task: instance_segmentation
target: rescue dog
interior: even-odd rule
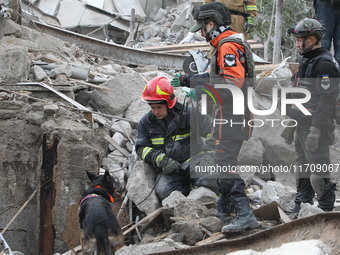
[[[106,170],[104,175],[95,175],[87,171],[86,172],[91,182],[90,186],[87,190],[83,192],[80,202],[79,211],[78,215],[79,219],[80,228],[82,232],[80,241],[83,254],[86,255],[94,254],[95,249],[97,255],[110,255],[115,254],[115,251],[122,247],[124,241],[124,237],[123,235],[117,219],[112,210],[110,204],[114,201],[113,196],[117,197],[120,196],[115,190],[114,183],[114,179]]]

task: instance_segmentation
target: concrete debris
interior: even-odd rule
[[[106,91],[94,90],[91,95],[91,99],[88,104],[95,109],[100,110],[105,113],[113,115],[117,115],[121,114],[130,106],[132,102],[136,100],[140,100],[143,90],[145,86],[145,82],[138,74],[134,72],[135,73],[128,73],[119,75],[114,77],[107,82],[101,85],[110,89],[110,91]],[[127,87],[130,88],[122,93],[121,88]]]
[[[328,255],[332,254],[331,249],[321,241],[319,240],[306,240],[304,241],[300,241],[296,242],[286,243],[282,245],[278,248],[274,248],[268,249],[267,250],[263,252],[259,252],[252,250],[246,250],[228,253],[228,255],[269,255],[273,254],[280,255],[292,254],[309,255]]]
[[[194,200],[186,198],[184,199],[180,199],[177,204],[174,208],[174,217],[182,217],[195,220],[203,218],[205,218],[207,215],[208,208],[205,206],[201,205],[201,203],[195,200]]]
[[[173,231],[176,233],[183,233],[184,235],[184,242],[182,243],[189,245],[193,245],[197,242],[203,239],[203,232],[200,228],[198,224],[198,223],[190,221],[180,221],[175,223],[171,226]]]
[[[186,197],[179,191],[173,191],[169,196],[162,200],[162,206],[174,207],[178,205],[180,199],[184,199]]]
[[[153,243],[150,244],[138,245],[139,246],[133,245],[123,247],[114,254],[119,255],[132,255],[130,254],[138,255],[142,255],[150,253],[160,252],[176,250],[177,248],[174,244],[169,242],[164,241]],[[183,248],[188,247],[181,244],[180,243],[180,247]]]
[[[160,202],[154,191],[156,175],[151,165],[137,159],[134,149],[138,123],[142,116],[150,110],[150,106],[140,100],[146,83],[154,77],[162,75],[172,80],[175,70],[160,70],[157,65],[141,66],[127,66],[107,58],[91,54],[78,46],[34,30],[24,25],[19,25],[8,19],[0,18],[0,134],[0,155],[1,174],[0,184],[2,197],[0,205],[1,211],[0,228],[4,227],[16,211],[12,204],[20,204],[43,182],[45,186],[42,190],[51,192],[46,199],[37,199],[26,207],[23,215],[14,222],[5,239],[16,249],[26,253],[39,254],[39,248],[36,241],[52,240],[54,252],[64,252],[78,246],[80,237],[78,217],[79,199],[87,183],[86,170],[95,173],[107,170],[115,176],[124,195],[121,201],[117,199],[112,207],[116,215],[120,214],[120,227],[126,227],[134,221],[137,215],[144,219],[149,215],[151,220],[134,227],[126,235],[126,245],[115,254],[142,254],[180,249],[191,246],[220,231],[223,224],[216,216],[217,191],[202,187],[194,187],[187,197],[176,191]],[[269,177],[262,173],[254,175],[265,166],[288,166],[295,163],[294,145],[286,145],[280,135],[283,129],[280,125],[273,126],[267,119],[278,119],[274,124],[285,120],[278,110],[270,116],[253,116],[264,122],[264,127],[254,129],[253,136],[243,144],[239,158],[238,170],[251,169],[241,173],[246,182],[247,193],[253,209],[276,201],[285,212],[291,211],[296,190],[291,172],[280,175],[272,171],[266,171]],[[54,1],[35,1],[34,14],[41,20],[50,15],[60,18],[60,24],[72,30],[78,29],[83,33],[92,32],[100,26],[104,26],[91,36],[124,44],[129,25],[129,13],[119,1]],[[161,0],[131,1],[141,7],[138,30],[135,47],[159,44],[178,43],[186,34],[192,22],[192,11],[199,1]],[[255,92],[253,96],[254,107],[258,109],[270,109],[272,100]],[[332,148],[332,162],[339,163],[340,132],[336,132],[336,142]],[[46,229],[54,229],[53,237],[46,235],[37,223],[41,215],[48,217]],[[305,217],[320,210],[314,206],[303,204],[298,218]],[[181,88],[175,88],[176,99],[181,103],[187,99]],[[135,234],[141,232],[143,243],[137,244]],[[143,238],[147,230],[152,243],[147,243],[147,237]],[[89,24],[96,18],[100,19],[97,25]],[[339,178],[335,174],[331,177],[338,182]],[[284,78],[286,70],[278,73]],[[93,14],[91,21],[85,19]],[[151,214],[158,210],[158,215]],[[28,221],[26,215],[32,216]]]
[[[308,203],[301,203],[301,208],[298,214],[298,219],[321,213],[325,213],[324,212],[321,208],[317,207],[317,204],[312,205]]]
[[[222,227],[226,224],[224,222],[213,216],[209,216],[201,220],[199,224],[208,230],[213,233],[217,233],[221,231]]]
[[[148,215],[160,207],[160,203],[153,189],[155,182],[156,177],[152,166],[142,161],[138,161],[133,168],[126,188],[128,192],[127,195],[136,205],[138,208],[140,210]]]
[[[268,204],[272,202],[272,201],[276,201],[284,211],[289,212],[291,212],[294,206],[294,199],[296,192],[296,190],[290,187],[285,186],[280,183],[271,181],[270,182],[269,180],[263,188],[261,195],[261,203],[264,204]]]
[[[192,190],[191,191],[187,197],[189,199],[191,199],[199,202],[203,204],[208,203],[217,203],[218,197],[215,192],[214,193],[211,189],[204,187],[197,187],[199,188],[195,188]]]
[[[263,159],[265,151],[265,149],[258,137],[251,137],[251,138],[243,143],[238,158],[240,166],[241,165],[260,165],[263,163]]]

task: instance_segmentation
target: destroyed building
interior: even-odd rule
[[[187,197],[178,192],[174,192],[161,202],[153,190],[155,174],[152,167],[137,158],[134,148],[137,126],[140,119],[151,107],[140,100],[145,84],[155,76],[164,76],[172,80],[176,71],[182,72],[182,65],[188,54],[182,54],[183,49],[159,49],[159,45],[177,44],[186,34],[193,21],[190,13],[202,2],[181,0],[151,1],[129,1],[124,5],[118,0],[86,1],[59,0],[53,1],[24,1],[20,3],[22,24],[10,19],[5,12],[0,18],[0,124],[1,179],[0,227],[2,235],[11,249],[26,254],[82,254],[79,244],[80,234],[78,218],[79,202],[82,193],[88,185],[85,171],[100,172],[108,170],[115,175],[122,188],[123,199],[112,204],[113,210],[118,218],[126,240],[125,245],[115,254],[149,254],[159,252],[166,254],[197,254],[201,252],[221,252],[239,255],[238,250],[251,249],[258,254],[269,254],[290,251],[311,250],[310,254],[334,254],[340,247],[336,241],[338,212],[326,214],[314,205],[304,204],[297,218],[302,220],[296,223],[286,215],[292,210],[295,191],[294,173],[278,174],[268,173],[256,174],[247,170],[242,174],[247,186],[247,195],[251,202],[253,212],[261,224],[260,228],[237,235],[226,236],[220,232],[223,222],[215,217],[217,194],[207,188],[193,189]],[[281,136],[284,126],[273,128],[260,128],[255,130],[251,138],[243,144],[239,158],[239,168],[250,169],[267,165],[278,166],[288,166],[295,163],[294,145],[286,145]],[[270,79],[279,77],[281,86],[289,86],[289,80],[296,65],[283,61],[281,66],[258,67],[257,72],[260,79],[253,95],[254,104],[260,109],[268,109],[271,105],[270,92],[273,86],[278,86]],[[130,32],[131,6],[135,8],[136,25],[134,32],[139,41],[131,48],[121,45],[127,43]],[[331,148],[331,161],[338,165],[340,157],[340,131],[336,129],[336,141]],[[185,95],[179,87],[174,90],[179,101],[183,102]],[[275,111],[269,118],[283,120],[279,112]],[[332,180],[338,184],[340,179],[335,172],[331,174]],[[207,52],[209,48],[205,45],[199,47]],[[255,53],[262,47],[257,45],[253,49]],[[337,200],[335,211],[339,209]]]

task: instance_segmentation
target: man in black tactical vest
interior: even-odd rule
[[[330,179],[329,173],[334,170],[334,166],[330,163],[330,151],[329,146],[334,142],[334,126],[335,108],[339,94],[339,84],[337,64],[330,52],[321,46],[321,40],[326,30],[324,26],[320,21],[313,19],[305,18],[287,30],[287,34],[293,34],[296,38],[296,46],[303,57],[299,64],[298,69],[294,77],[293,87],[297,87],[306,89],[310,92],[311,96],[310,100],[302,105],[310,112],[310,115],[306,115],[293,104],[289,112],[289,116],[297,121],[294,144],[297,155],[296,175],[297,193],[294,200],[296,205],[291,213],[296,213],[300,210],[302,202],[313,204],[313,200],[315,193],[317,194],[318,206],[325,211],[332,211],[334,207],[335,196],[334,192],[335,188]],[[302,93],[293,93],[291,98],[298,98],[305,97]]]

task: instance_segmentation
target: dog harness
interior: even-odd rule
[[[94,197],[98,197],[98,195],[96,194],[90,194],[86,196],[80,201],[79,207],[80,205],[81,207],[82,202],[88,198]]]

